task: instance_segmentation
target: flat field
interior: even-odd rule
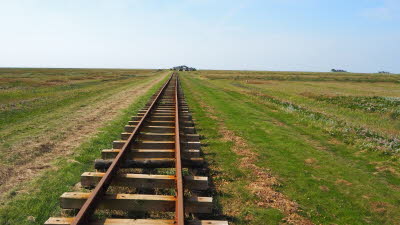
[[[214,214],[224,216],[234,224],[278,224],[287,222],[297,224],[400,224],[400,75],[356,74],[348,73],[265,72],[233,71],[198,71],[194,72],[182,72],[181,77],[185,93],[199,132],[203,137],[203,150],[210,165],[213,176],[214,189],[213,194],[218,203]]]
[[[213,188],[211,192],[216,202],[214,215],[203,219],[227,219],[232,224],[400,224],[400,164],[400,75],[386,75],[339,73],[260,72],[236,71],[197,71],[193,72],[180,72],[182,84],[198,130],[202,137],[203,150],[211,170]],[[81,172],[92,170],[93,159],[98,158],[102,149],[109,148],[113,140],[117,139],[127,121],[148,99],[171,72],[150,70],[50,69],[0,69],[0,203],[0,224],[42,224],[51,215],[60,215],[59,197],[63,192],[80,189],[74,185],[79,181]]]
[[[72,190],[79,179],[80,174],[92,167],[93,160],[100,156],[101,149],[110,148],[112,141],[118,138],[130,116],[143,106],[148,99],[167,77],[170,71],[143,70],[101,69],[0,69],[0,220],[0,224],[43,224],[48,217],[59,210],[59,197],[64,191]]]

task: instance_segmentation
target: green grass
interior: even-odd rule
[[[362,96],[364,97],[356,96],[310,96],[319,101],[325,101],[331,104],[339,105],[352,109],[360,109],[366,112],[377,112],[381,114],[386,112],[390,112],[390,118],[394,120],[400,115],[400,97],[384,97],[376,96],[368,97]]]
[[[77,120],[82,116],[81,111],[93,112],[104,102],[116,95],[135,88],[136,86],[150,82],[162,73],[152,70],[94,70],[72,69],[0,69],[0,159],[9,166],[0,170],[5,171],[12,166],[25,163],[37,156],[32,154],[42,154],[40,149],[33,149],[29,144],[27,149],[20,147],[28,140],[43,140],[44,143],[54,141],[61,140],[72,121]],[[59,131],[54,133],[54,129]]]
[[[400,83],[400,76],[397,74],[386,75],[378,74],[352,73],[309,72],[295,72],[287,71],[283,72],[273,71],[216,71],[212,70],[206,71],[202,70],[195,73],[207,76],[207,78],[214,80],[223,79],[228,79],[226,78],[237,80],[259,80],[294,81],[315,81],[330,82],[334,81],[341,82],[364,82],[377,83],[375,82]]]
[[[0,224],[43,224],[51,215],[59,215],[60,211],[59,204],[59,197],[63,192],[72,190],[72,188],[80,179],[80,175],[85,171],[90,171],[93,165],[93,160],[99,157],[101,150],[109,147],[113,140],[119,139],[119,136],[130,117],[146,103],[151,95],[159,88],[164,80],[151,88],[145,95],[141,97],[134,103],[120,113],[117,118],[100,129],[94,137],[84,143],[75,150],[73,156],[69,159],[58,159],[53,163],[54,169],[49,170],[29,183],[26,193],[20,193],[16,195],[15,191],[8,192],[8,202],[0,208]],[[35,218],[34,222],[27,220],[31,215]]]
[[[372,115],[361,110],[357,113],[362,114],[365,120],[352,121],[345,106],[338,104],[331,110],[332,104],[325,105],[302,95],[296,91],[304,88],[312,93],[322,91],[309,85],[315,83],[308,81],[289,83],[278,83],[282,81],[271,83],[253,83],[235,78],[239,72],[223,71],[223,79],[210,79],[209,71],[200,71],[196,73],[184,73],[182,77],[186,95],[192,107],[196,101],[203,101],[216,110],[217,115],[231,131],[245,139],[253,151],[258,154],[257,166],[270,170],[278,178],[282,185],[275,188],[300,204],[302,211],[302,215],[310,219],[315,223],[328,224],[399,224],[400,219],[399,168],[399,156],[385,145],[373,144],[378,140],[391,140],[392,134],[398,132],[397,128],[388,124],[386,130],[377,126],[373,120],[386,115],[382,114]],[[226,199],[220,206],[222,210],[231,208],[230,203],[238,201],[243,204],[254,198],[245,188],[252,180],[242,174],[247,174],[236,167],[238,155],[226,148],[222,154],[220,149],[215,149],[210,145],[209,151],[214,152],[212,164],[223,171],[235,171],[235,173],[226,173],[221,189],[226,190],[233,186],[228,195],[217,193],[217,198]],[[209,124],[198,117],[199,107],[195,107],[194,117],[199,126],[208,132],[203,133],[212,142],[219,140],[208,131],[216,124]],[[230,220],[243,224],[244,212],[251,207],[243,207],[240,212]],[[334,86],[336,95],[349,84]],[[265,216],[254,213],[252,221],[261,220]],[[281,89],[281,85],[295,86],[291,89]],[[332,85],[328,80],[322,84],[318,80],[318,85]],[[266,212],[271,209],[257,209],[258,212]],[[269,216],[273,224],[274,219],[280,217]],[[397,85],[388,80],[387,85]],[[378,88],[368,90],[379,92]],[[384,95],[396,97],[395,90],[392,95]],[[392,154],[386,154],[386,150],[390,150]],[[313,163],[307,163],[311,158]],[[391,90],[382,90],[386,93]]]
[[[8,125],[22,122],[30,119],[34,116],[40,115],[85,99],[108,92],[112,92],[116,89],[121,89],[134,83],[143,82],[143,80],[155,71],[141,71],[131,70],[132,75],[126,76],[123,72],[118,70],[114,71],[80,70],[60,70],[54,69],[25,71],[22,73],[16,69],[10,71],[6,69],[0,69],[0,127],[4,128]],[[59,72],[54,75],[55,72]]]
[[[215,204],[214,213],[202,219],[225,219],[234,224],[281,224],[286,215],[278,209],[258,205],[259,198],[252,193],[250,185],[256,180],[250,168],[239,166],[243,158],[232,150],[236,143],[224,138],[220,128],[221,124],[228,129],[245,140],[250,151],[255,152],[257,166],[278,178],[280,185],[274,185],[274,189],[300,205],[299,214],[317,224],[400,224],[400,180],[399,147],[400,123],[396,115],[398,103],[385,101],[400,98],[400,76],[394,75],[335,73],[220,71],[197,71],[188,73],[181,73],[183,87],[199,133],[202,137],[203,150],[210,167],[212,186],[210,193],[214,198]],[[157,71],[105,70],[62,70],[1,69],[0,74],[0,113],[8,119],[1,122],[2,148],[7,149],[25,137],[38,134],[45,129],[51,130],[60,125],[54,122],[78,110],[136,85],[150,80]],[[24,193],[19,193],[19,186],[7,193],[7,201],[0,209],[0,224],[41,224],[50,216],[60,215],[59,197],[63,192],[68,191],[77,183],[82,172],[92,170],[93,160],[100,156],[101,149],[108,148],[119,135],[131,115],[143,105],[157,87],[153,87],[148,93],[121,113],[117,118],[99,130],[97,135],[78,147],[69,159],[56,159],[51,169],[29,183]],[[0,159],[9,156],[0,148]],[[11,159],[10,167],[21,159]],[[36,219],[32,222],[27,218],[31,216]],[[204,103],[211,108],[211,113]],[[372,106],[375,110],[368,110]]]
[[[236,224],[279,224],[283,217],[282,213],[275,209],[264,209],[256,205],[256,197],[250,194],[246,186],[253,179],[249,175],[249,171],[242,170],[237,167],[233,166],[239,164],[239,157],[232,153],[231,149],[233,144],[232,142],[224,140],[218,129],[218,122],[208,116],[207,111],[199,102],[202,97],[198,96],[203,92],[190,90],[193,87],[185,82],[184,87],[185,96],[195,119],[197,132],[205,139],[201,140],[206,161],[211,164],[210,171],[210,175],[214,185],[219,186],[225,184],[221,189],[213,190],[212,195],[214,198],[215,207],[213,216],[202,219],[214,219],[221,220],[225,219]],[[238,213],[232,213],[232,211],[239,211]],[[235,216],[230,215],[235,214]]]

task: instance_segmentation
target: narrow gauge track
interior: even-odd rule
[[[148,225],[152,224],[163,225],[182,224],[197,225],[207,224],[212,225],[227,225],[227,221],[203,220],[197,220],[197,215],[212,212],[212,197],[199,197],[203,191],[208,189],[208,177],[197,176],[196,171],[200,171],[204,165],[204,161],[200,154],[200,146],[199,137],[195,130],[193,121],[179,84],[178,75],[174,73],[157,93],[153,95],[149,103],[129,122],[121,136],[122,140],[113,142],[113,149],[103,150],[101,159],[95,161],[96,172],[86,172],[81,175],[81,185],[92,192],[66,192],[61,197],[61,208],[80,210],[75,217],[51,217],[44,223],[48,225],[98,225],[102,224],[113,225],[119,224],[130,225]]]

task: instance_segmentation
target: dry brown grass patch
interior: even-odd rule
[[[335,138],[331,138],[329,141],[330,144],[338,145],[343,143],[342,142]]]
[[[318,161],[317,160],[313,158],[310,158],[306,159],[303,161],[307,164],[312,165],[310,164],[314,164]]]
[[[378,166],[374,168],[379,172],[388,172],[395,175],[399,175],[396,170],[392,167],[388,166]]]
[[[326,192],[330,191],[329,187],[322,185],[323,186],[319,186],[319,189],[325,192]]]
[[[371,210],[374,212],[381,214],[385,214],[391,206],[389,203],[383,202],[374,202],[372,203],[371,204]]]
[[[336,180],[335,184],[340,185],[351,186],[352,184],[352,183],[346,180],[342,179],[337,179],[339,180]]]
[[[272,84],[274,83],[270,81],[256,80],[245,80],[245,83],[250,84]]]

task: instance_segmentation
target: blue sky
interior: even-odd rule
[[[0,67],[91,67],[114,68],[168,68],[175,65],[185,64],[205,69],[287,70],[315,71],[327,71],[334,67],[356,72],[375,72],[379,70],[386,70],[400,73],[400,0],[256,0],[103,0],[0,0]]]

